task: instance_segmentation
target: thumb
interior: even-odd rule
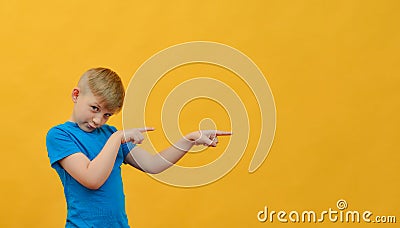
[[[206,145],[215,147],[216,146],[216,142],[215,142],[207,137],[205,137],[204,140],[204,144],[206,144]]]

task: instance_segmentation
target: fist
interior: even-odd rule
[[[149,131],[154,131],[155,129],[151,127],[145,127],[143,128],[136,128],[125,130],[123,132],[124,134],[121,140],[122,143],[131,142],[135,144],[140,144],[143,142],[144,138],[143,133]]]

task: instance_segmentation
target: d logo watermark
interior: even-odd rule
[[[146,122],[145,117],[148,99],[158,81],[168,72],[180,66],[193,63],[202,63],[213,64],[224,68],[236,74],[251,90],[258,103],[258,110],[261,115],[261,129],[256,148],[248,169],[250,173],[255,172],[261,165],[266,158],[272,145],[276,126],[276,111],[273,96],[269,86],[263,74],[252,60],[238,50],[223,44],[212,42],[199,41],[179,44],[160,51],[145,62],[134,75],[127,88],[123,114],[123,125],[125,129],[134,127],[152,125]],[[238,96],[238,93],[222,81],[206,77],[197,77],[186,81],[175,87],[165,99],[162,110],[162,129],[167,139],[175,139],[182,137],[177,120],[183,106],[193,99],[204,98],[212,100],[220,104],[228,114],[230,119],[232,135],[231,139],[223,154],[211,163],[197,167],[186,167],[175,165],[167,170],[160,174],[151,174],[152,177],[164,183],[175,186],[186,187],[202,186],[215,181],[222,177],[235,167],[243,155],[248,143],[251,127],[249,123],[251,116],[245,106],[246,98]]]

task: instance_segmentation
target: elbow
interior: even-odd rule
[[[155,154],[151,159],[149,159],[140,163],[138,163],[139,168],[146,173],[151,174],[158,174],[164,171],[172,166],[173,164],[160,156],[157,153],[157,157]]]
[[[158,174],[164,171],[172,166],[172,163],[168,163],[167,165],[163,164],[157,165],[153,165],[149,166],[145,169],[142,170],[145,172],[151,174]]]
[[[142,171],[148,174],[158,174],[164,171],[165,169],[162,168],[155,165],[151,165],[147,164],[148,165],[139,165],[137,168]]]
[[[88,181],[80,183],[85,187],[91,190],[98,190],[104,183],[105,182],[95,181]]]
[[[94,184],[90,184],[88,185],[84,185],[85,187],[91,190],[97,190],[102,186],[100,185]]]
[[[154,168],[150,169],[146,169],[143,171],[149,174],[158,174],[164,171],[165,170]]]

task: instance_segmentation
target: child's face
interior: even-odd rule
[[[74,104],[75,102],[73,113],[71,120],[76,123],[77,123],[79,127],[83,130],[87,132],[91,132],[106,123],[109,117],[113,115],[113,112],[105,108],[105,105],[102,101],[101,103],[99,98],[95,96],[89,91],[84,94],[80,93],[79,89],[74,89],[73,94],[72,93]]]

